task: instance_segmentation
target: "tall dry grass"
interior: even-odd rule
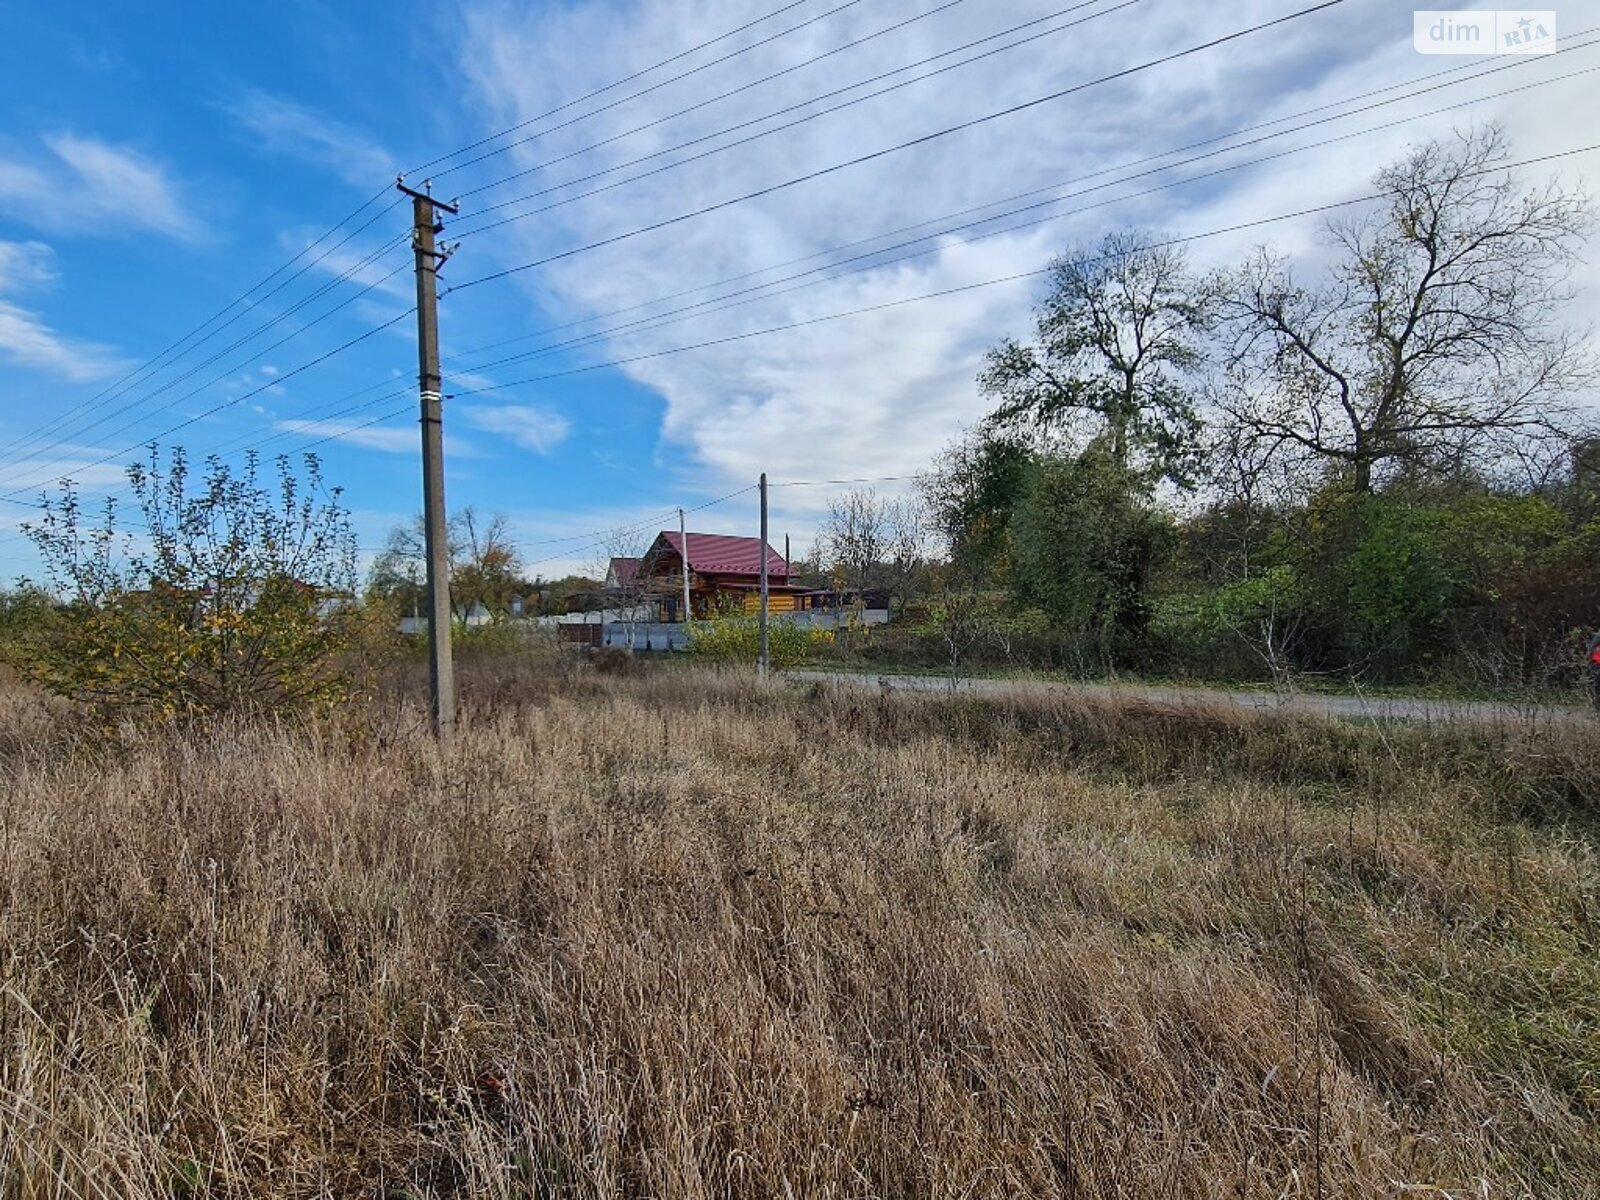
[[[1600,1044],[1594,810],[1600,758],[1583,732],[1368,731],[1321,722],[1080,704],[1054,695],[995,702],[758,686],[738,677],[681,672],[622,678],[480,667],[456,754],[443,762],[400,702],[339,723],[92,734],[14,690],[0,706],[0,1190],[6,1197],[879,1196],[1594,1196],[1600,1188]]]

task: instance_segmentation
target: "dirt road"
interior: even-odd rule
[[[987,695],[1012,695],[1058,691],[1099,699],[1130,699],[1171,706],[1229,706],[1264,712],[1288,711],[1359,720],[1513,724],[1522,726],[1598,719],[1593,711],[1584,707],[1509,701],[1457,700],[1386,695],[1378,696],[1333,695],[1130,684],[1074,683],[1038,680],[911,675],[892,675],[831,671],[791,671],[785,677],[795,681],[819,681],[844,685],[917,692]]]

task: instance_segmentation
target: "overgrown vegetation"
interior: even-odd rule
[[[1326,225],[1327,265],[1313,272],[1265,248],[1229,271],[1195,270],[1178,240],[1123,230],[1055,259],[1028,339],[1001,338],[977,380],[994,409],[926,471],[921,537],[905,537],[906,511],[866,493],[838,501],[819,541],[818,568],[907,598],[921,640],[900,638],[901,660],[1269,680],[1284,687],[1305,676],[1486,691],[1567,688],[1582,679],[1585,644],[1600,623],[1600,445],[1592,403],[1598,373],[1586,332],[1567,325],[1570,270],[1592,225],[1587,197],[1556,185],[1518,182],[1503,135],[1489,126],[1423,145],[1376,174],[1379,203]],[[912,565],[890,548],[942,541],[944,556],[922,552]]]
[[[760,646],[759,623],[755,618],[725,617],[691,623],[689,629],[689,654],[701,660],[732,665],[749,665],[757,660]],[[769,661],[773,667],[780,669],[798,666],[814,655],[831,647],[834,640],[832,631],[802,628],[792,622],[774,620],[769,622],[768,635]]]
[[[442,759],[415,702],[393,694],[335,724],[233,723],[89,737],[28,691],[0,691],[0,1044],[0,1179],[7,1196],[1166,1196],[1592,1196],[1600,1185],[1596,834],[1600,755],[1582,727],[1377,730],[1298,719],[1084,703],[1056,692],[995,701],[776,687],[688,668],[612,678],[551,658],[471,667],[458,751]]]
[[[265,482],[253,455],[237,470],[217,459],[208,460],[197,482],[181,448],[165,457],[152,447],[149,461],[127,472],[140,519],[130,526],[109,500],[99,518],[87,517],[71,484],[45,503],[43,518],[25,528],[43,558],[51,590],[25,589],[7,606],[3,652],[15,667],[57,694],[109,708],[135,707],[166,716],[195,716],[242,710],[289,710],[346,700],[357,684],[355,654],[383,614],[366,612],[355,602],[355,540],[337,492],[325,488],[317,459],[308,456],[297,473],[287,459],[276,460],[274,481]]]

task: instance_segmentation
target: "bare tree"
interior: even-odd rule
[[[495,616],[503,616],[509,609],[511,595],[521,586],[521,558],[511,537],[508,517],[500,513],[487,518],[470,506],[451,517],[447,527],[452,610],[462,619],[480,602]],[[426,555],[422,516],[418,515],[408,522],[392,527],[373,566],[368,585],[370,593],[388,596],[398,603],[402,610],[415,615],[423,602]]]
[[[1026,424],[1104,438],[1113,460],[1126,469],[1138,457],[1158,475],[1186,478],[1199,425],[1190,382],[1205,360],[1202,337],[1213,321],[1217,283],[1190,272],[1182,248],[1160,244],[1148,234],[1131,229],[1107,235],[1096,248],[1077,247],[1051,264],[1048,294],[1037,311],[1035,344],[1006,340],[990,351],[978,382],[982,392],[1001,401],[991,420],[1004,425]]]
[[[815,554],[820,564],[848,589],[860,591],[874,585],[880,578],[880,566],[890,552],[891,540],[888,516],[884,504],[871,488],[851,491],[830,503],[829,514],[818,534]]]
[[[1309,503],[1318,483],[1314,475],[1302,469],[1303,464],[1273,451],[1274,447],[1237,422],[1224,421],[1209,427],[1203,441],[1203,504],[1189,512],[1186,521],[1193,547],[1203,560],[1207,578],[1220,583],[1247,579],[1253,575],[1259,550],[1270,544],[1276,530],[1281,528],[1288,512]]]
[[[933,526],[928,504],[922,496],[880,497],[872,488],[852,491],[831,503],[828,517],[819,531],[814,553],[820,568],[830,574],[843,588],[859,592],[879,588],[887,592],[895,605],[908,603],[930,561]]]
[[[457,515],[451,538],[460,545],[451,568],[452,605],[465,617],[476,604],[482,604],[496,619],[509,614],[511,597],[520,587],[521,561],[511,534],[509,520],[504,514],[498,513],[486,518],[470,505]]]
[[[591,573],[605,582],[605,607],[614,609],[624,627],[628,646],[634,646],[637,639],[637,622],[646,599],[645,584],[637,570],[639,562],[650,547],[655,535],[638,526],[617,528],[606,534],[600,545],[601,559],[593,565]],[[631,561],[633,565],[631,572],[625,564]]]
[[[1222,407],[1255,441],[1347,467],[1356,491],[1371,490],[1376,469],[1388,464],[1444,468],[1503,455],[1514,442],[1566,436],[1573,424],[1572,392],[1594,376],[1580,335],[1560,325],[1571,264],[1590,221],[1586,198],[1553,182],[1523,191],[1504,168],[1510,156],[1502,131],[1492,126],[1426,144],[1375,177],[1388,202],[1382,210],[1327,226],[1337,258],[1325,285],[1298,283],[1288,262],[1262,249],[1237,274],[1225,308],[1235,333]]]
[[[888,501],[883,506],[884,524],[887,546],[884,563],[885,585],[898,609],[910,602],[929,563],[932,532],[927,506],[919,495],[907,495]]]

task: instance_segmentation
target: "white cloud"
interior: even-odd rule
[[[304,435],[314,440],[329,439],[349,445],[391,454],[416,456],[420,453],[418,429],[415,424],[399,427],[333,419],[284,418],[273,421],[273,428],[279,432]],[[468,459],[483,457],[482,448],[448,430],[446,436],[446,454],[451,459]]]
[[[52,250],[42,242],[0,242],[0,351],[14,362],[76,383],[105,378],[121,369],[123,363],[110,347],[69,338],[56,332],[36,313],[4,298],[4,294],[48,285],[56,279]]]
[[[362,133],[331,118],[290,101],[251,89],[227,106],[227,111],[271,152],[292,155],[335,172],[348,183],[364,189],[371,189],[392,178],[397,170],[396,160]]]
[[[414,429],[389,427],[379,425],[363,426],[359,423],[321,420],[293,419],[276,421],[273,427],[282,432],[307,435],[313,438],[333,438],[349,444],[390,453],[407,454],[418,452],[418,435]]]
[[[184,242],[198,241],[204,230],[162,167],[134,151],[99,140],[65,132],[44,137],[45,154],[28,155],[14,151],[0,165],[0,208],[16,219],[45,229],[116,234],[153,232]]]
[[[371,250],[354,246],[336,248],[337,241],[320,244],[312,253],[308,265],[318,272],[339,280],[348,280],[357,287],[370,288],[369,296],[386,296],[411,304],[414,300],[414,284],[412,280],[412,253],[407,246],[402,257],[399,247],[393,247],[385,254],[372,259]],[[280,234],[279,243],[287,254],[297,256],[325,235],[321,229],[297,228]]]
[[[83,492],[97,492],[115,489],[127,483],[127,464],[123,462],[98,462],[108,452],[103,448],[80,446],[62,447],[57,457],[27,459],[0,465],[0,492],[27,491],[36,495],[40,492],[54,492],[59,481],[70,480]]]
[[[19,364],[37,369],[73,382],[86,382],[104,378],[121,370],[121,361],[109,347],[67,338],[59,334],[33,313],[9,301],[0,300],[0,351]]]
[[[540,313],[595,315],[1068,179],[1439,69],[1410,50],[1410,23],[1380,21],[1354,7],[1327,11],[1066,99],[521,275],[529,327],[545,324]],[[777,479],[912,474],[987,407],[973,383],[983,349],[1005,334],[1026,334],[1036,285],[1019,282],[628,365],[625,372],[665,398],[663,465],[693,462],[706,489],[747,481],[764,468]],[[572,203],[473,242],[474,256],[523,262],[612,236],[998,110],[1292,11],[1279,0],[1245,0],[1230,7],[1144,4],[706,160]],[[1373,170],[1409,142],[1474,119],[1504,118],[1521,153],[1580,143],[1583,79],[1510,101],[1424,120],[1313,152],[976,243],[947,242],[928,256],[664,327],[621,333],[600,344],[595,359],[632,357],[1031,270],[1068,245],[1127,224],[1187,234],[1364,193]],[[462,52],[490,128],[537,114],[759,14],[760,0],[670,6],[597,0],[529,9],[483,0],[468,6]],[[1001,5],[964,5],[725,101],[482,194],[482,204],[553,186],[903,65],[1058,9],[1057,0],[1011,0]],[[475,182],[551,160],[900,20],[860,5],[731,63],[547,136],[474,170]],[[1316,221],[1306,219],[1194,244],[1196,262],[1221,265],[1261,240],[1295,253],[1316,253]],[[1247,158],[1510,86],[1501,76],[1241,153]],[[1079,204],[1152,186],[1165,177],[1094,193]],[[1550,71],[1534,65],[1519,82]]]
[[[507,405],[464,405],[457,410],[475,428],[507,438],[518,447],[540,454],[548,454],[567,437],[570,431],[569,422],[561,415],[527,406]]]
[[[20,291],[55,283],[57,275],[54,265],[54,253],[49,245],[31,240],[20,242],[0,242],[0,293]]]

